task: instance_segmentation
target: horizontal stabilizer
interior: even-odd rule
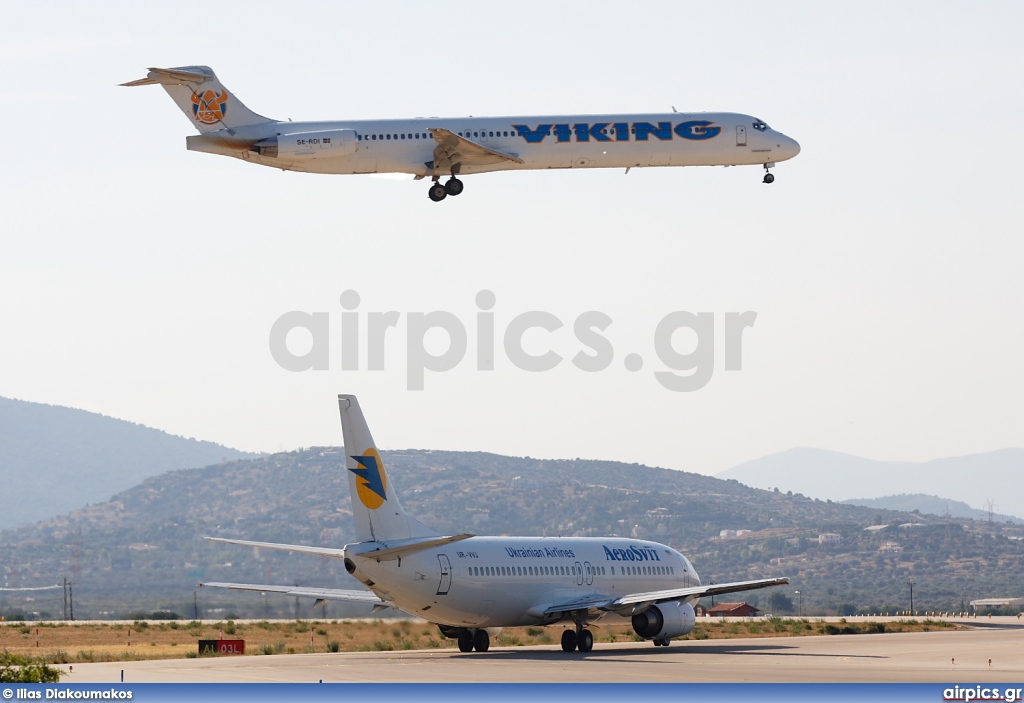
[[[314,588],[295,586],[286,586],[255,584],[246,584],[219,582],[198,583],[199,587],[212,587],[268,593],[278,593],[290,596],[315,598],[319,601],[333,600],[371,604],[378,608],[391,606],[391,604],[384,601],[370,591],[321,588]]]
[[[131,87],[156,84],[169,85],[177,85],[187,83],[202,83],[211,77],[204,73],[179,69],[164,69],[151,67],[146,78],[134,80],[120,85],[124,87]]]
[[[254,541],[229,539],[204,536],[203,540],[260,548],[270,549],[338,558],[344,558],[345,554],[343,549],[332,548],[312,547],[307,546],[260,542]]]
[[[399,559],[404,556],[432,548],[471,538],[473,534],[463,534],[454,536],[444,537],[405,545],[366,552],[356,555],[361,557],[373,559],[377,561],[386,561]]]

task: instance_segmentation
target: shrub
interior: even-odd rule
[[[63,672],[59,669],[53,668],[42,662],[12,655],[3,651],[0,655],[0,682],[7,683],[58,683]]]

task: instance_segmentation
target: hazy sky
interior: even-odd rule
[[[723,2],[588,2],[5,3],[0,32],[4,142],[0,179],[3,219],[0,255],[0,395],[87,409],[251,451],[341,443],[335,394],[357,393],[381,446],[481,450],[529,456],[615,459],[710,473],[790,446],[814,446],[880,459],[919,460],[1024,445],[1021,307],[1024,293],[1021,205],[1024,149],[1016,119],[1024,107],[1024,5],[1018,2]],[[281,119],[320,119],[717,110],[752,113],[802,143],[801,156],[778,166],[769,187],[756,167],[531,172],[469,176],[463,196],[432,204],[423,181],[286,173],[184,149],[191,127],[160,87],[118,88],[154,66],[211,65],[228,88],[256,112]],[[658,321],[673,311],[714,313],[715,368],[710,382],[698,392],[672,392],[657,383],[653,337]],[[426,374],[424,391],[407,390],[406,327],[410,312],[452,312],[467,328],[470,350],[454,371]],[[331,363],[328,371],[288,372],[273,361],[267,341],[274,321],[291,310],[330,313]],[[369,312],[399,311],[383,370],[352,372],[340,369],[341,293],[358,291],[361,325]],[[501,336],[513,317],[533,309],[550,312],[566,324],[554,334],[535,330],[525,340],[535,354],[551,348],[566,359],[551,372],[518,370],[501,351]],[[581,347],[572,323],[584,311],[604,311],[616,359],[607,370],[588,374],[569,363]],[[492,372],[476,371],[476,295],[493,291],[498,356]],[[756,323],[743,334],[742,371],[724,370],[725,313],[756,311]],[[645,359],[640,372],[626,371],[623,359],[632,352]],[[441,353],[447,341],[439,330],[427,337],[428,348]],[[672,343],[685,353],[696,338],[680,331]],[[296,332],[288,341],[299,353],[309,341]]]

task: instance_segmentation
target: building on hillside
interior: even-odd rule
[[[979,599],[970,601],[970,605],[975,611],[979,609],[1016,607],[1024,611],[1024,598],[989,598],[987,599]]]
[[[842,539],[841,535],[834,533],[823,533],[818,535],[818,541],[820,545],[827,544],[832,544],[840,542]]]
[[[708,608],[705,614],[710,617],[756,617],[761,611],[757,608],[744,602],[739,603],[720,603]]]
[[[887,541],[878,547],[877,551],[881,553],[901,553],[903,550],[902,546],[895,542],[891,541]]]

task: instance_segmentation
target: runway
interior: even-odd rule
[[[173,660],[73,664],[73,671],[61,680],[65,683],[119,683],[123,669],[125,683],[233,682],[238,683],[277,682],[301,683],[332,682],[445,683],[468,682],[637,682],[660,683],[683,682],[919,682],[1024,682],[1024,627],[993,627],[964,631],[683,641],[664,648],[645,643],[597,644],[591,653],[563,653],[558,646],[494,648],[485,653],[461,653],[456,649],[411,651],[228,657]]]

